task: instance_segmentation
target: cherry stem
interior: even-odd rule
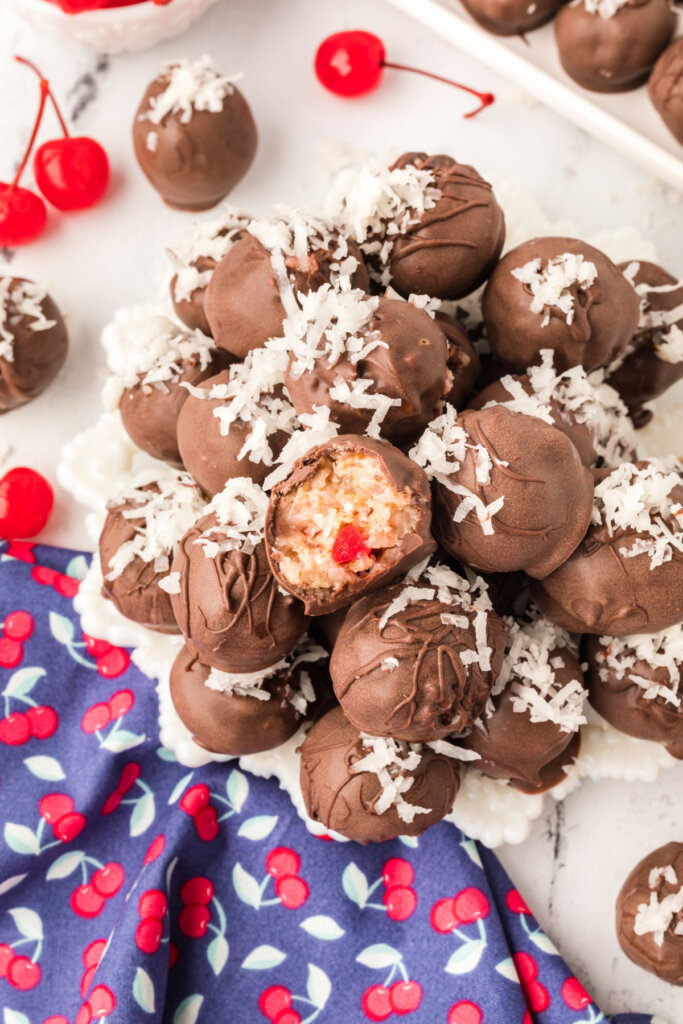
[[[29,60],[21,56],[15,56],[15,60],[33,70],[40,79],[42,84],[44,81],[47,88],[47,93],[49,97],[63,133],[64,137],[69,138],[69,132],[67,126],[60,109],[49,85],[48,80],[44,78],[38,68]]]
[[[10,191],[14,191],[18,186],[31,154],[39,130],[49,91],[49,86],[47,81],[41,79],[40,85],[41,95],[39,108],[30,139],[23,158],[12,183],[10,187]]]
[[[480,100],[480,106],[474,110],[464,115],[467,119],[475,116],[495,101],[495,96],[491,93],[483,93],[453,80],[421,69],[391,62],[382,61],[382,67],[412,72],[452,86],[462,90],[476,97]]]

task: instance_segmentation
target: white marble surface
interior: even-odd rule
[[[8,0],[0,6],[0,89],[2,94],[0,178],[8,180],[29,132],[37,97],[37,83],[10,58],[20,52],[39,63],[81,132],[94,135],[107,147],[115,172],[110,197],[98,210],[68,217],[52,215],[49,231],[40,243],[15,255],[0,253],[0,270],[49,280],[55,297],[69,316],[73,349],[61,379],[35,404],[0,419],[0,448],[11,445],[7,466],[28,463],[53,477],[60,444],[96,418],[101,380],[100,329],[118,305],[157,298],[165,243],[183,230],[188,218],[165,208],[135,167],[129,135],[133,113],[142,92],[163,59],[212,52],[226,72],[245,71],[244,87],[261,131],[261,145],[253,170],[231,198],[247,211],[260,212],[273,202],[303,203],[318,193],[324,172],[318,156],[322,143],[333,140],[371,151],[418,149],[449,152],[483,170],[521,179],[554,218],[572,217],[590,232],[631,224],[650,234],[665,265],[683,275],[681,198],[537,102],[508,85],[379,0],[345,0],[344,5],[314,0],[222,0],[184,37],[148,53],[105,61],[77,48],[58,46],[17,19]],[[623,957],[614,938],[613,904],[622,879],[638,859],[656,845],[681,837],[683,767],[676,767],[652,785],[586,784],[536,823],[532,836],[523,846],[501,850],[502,860],[567,959],[607,1012],[649,1010],[673,1024],[683,1023],[683,994],[639,970]],[[467,96],[414,76],[388,71],[378,92],[358,101],[337,100],[317,85],[310,66],[317,43],[329,32],[357,26],[373,30],[383,37],[390,60],[413,63],[497,93],[498,103],[481,117],[469,122],[459,116],[469,108]],[[51,542],[87,546],[81,515],[57,487],[57,510],[44,539]]]

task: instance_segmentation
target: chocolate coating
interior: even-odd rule
[[[316,406],[329,407],[331,420],[339,424],[341,432],[347,434],[363,434],[371,421],[373,410],[352,408],[347,402],[330,397],[330,390],[339,378],[349,383],[360,378],[372,380],[369,394],[378,393],[400,401],[400,405],[389,408],[379,427],[382,436],[395,443],[408,442],[421,432],[434,417],[447,389],[447,361],[449,353],[446,336],[440,325],[426,312],[402,300],[380,298],[375,312],[367,326],[368,336],[376,332],[383,343],[355,364],[345,354],[331,366],[327,359],[317,359],[314,368],[295,379],[289,371],[286,376],[286,385],[297,414],[311,413]]]
[[[411,165],[434,172],[435,186],[443,193],[434,206],[425,212],[401,234],[391,237],[395,239],[389,260],[392,284],[404,296],[420,293],[443,299],[457,299],[469,294],[485,281],[498,260],[505,238],[504,216],[490,185],[470,166],[458,163],[449,156],[412,152],[403,154],[392,167],[401,168]]]
[[[173,308],[179,320],[191,330],[198,330],[210,337],[211,332],[204,308],[204,303],[208,285],[194,289],[188,298],[178,299],[175,292],[178,278],[177,274],[172,277],[170,284],[170,292]],[[192,263],[199,272],[214,272],[217,262],[209,257],[202,256]]]
[[[467,410],[457,418],[473,444],[483,445],[493,461],[488,484],[477,481],[477,453],[470,448],[459,470],[451,475],[451,480],[478,495],[488,505],[503,496],[504,505],[492,518],[493,533],[485,534],[474,509],[456,524],[453,517],[464,498],[437,481],[434,486],[434,531],[437,538],[454,558],[485,572],[509,572],[521,569],[531,576],[542,579],[563,563],[579,544],[589,524],[592,509],[593,483],[591,474],[582,464],[577,450],[564,433],[538,419],[510,411],[502,405],[483,410]]]
[[[683,934],[676,934],[675,930],[683,920],[683,912],[674,913],[668,926],[664,932],[662,946],[658,945],[652,932],[636,935],[634,927],[639,908],[643,904],[648,904],[653,891],[659,902],[678,892],[683,884],[683,843],[671,842],[653,851],[640,861],[627,877],[620,891],[616,906],[616,927],[618,941],[624,953],[637,965],[672,984],[683,985]],[[655,869],[663,868],[673,866],[677,880],[675,884],[660,877],[653,890],[649,884],[650,873]]]
[[[393,804],[382,815],[376,812],[375,805],[382,790],[376,775],[366,772],[355,774],[351,771],[352,765],[366,755],[359,732],[346,718],[339,707],[325,714],[311,729],[302,745],[300,779],[304,802],[309,816],[326,827],[362,844],[385,841],[398,835],[418,835],[440,820],[450,811],[459,787],[459,768],[454,760],[425,747],[419,767],[411,774],[416,779],[404,796],[407,802],[429,808],[429,813],[416,814],[411,824],[402,820]]]
[[[670,0],[628,0],[610,18],[588,11],[584,2],[563,4],[555,20],[555,34],[561,63],[568,75],[586,89],[601,92],[617,92],[633,89],[646,81],[653,65],[672,38],[676,23],[676,14]]]
[[[166,91],[171,74],[170,69],[158,77],[148,87],[136,114],[133,126],[133,141],[136,158],[144,174],[169,206],[183,210],[205,210],[214,206],[230,192],[244,176],[253,162],[258,140],[257,131],[250,107],[241,92],[234,86],[232,93],[224,97],[221,110],[215,112],[193,109],[190,120],[184,124],[180,114],[168,113],[158,124],[142,117],[150,108],[150,101]],[[152,131],[157,136],[154,149],[148,147],[148,137]]]
[[[307,614],[314,616],[330,613],[385,585],[434,552],[436,545],[431,536],[431,497],[429,483],[425,473],[403,453],[386,442],[356,435],[341,435],[331,441],[316,447],[296,462],[289,477],[274,487],[271,493],[266,521],[266,542],[268,557],[273,574],[279,585],[303,601]],[[277,545],[287,524],[282,522],[281,506],[284,498],[313,478],[323,460],[350,452],[373,456],[378,459],[381,472],[389,485],[407,498],[416,515],[416,527],[405,534],[398,545],[379,549],[371,566],[339,587],[328,589],[309,589],[293,584],[281,573],[282,556]]]
[[[580,240],[568,238],[545,237],[528,240],[507,253],[492,273],[483,295],[482,310],[491,349],[495,357],[513,370],[523,372],[530,366],[540,362],[540,350],[554,350],[554,365],[558,372],[579,364],[588,370],[608,365],[623,352],[637,328],[639,317],[639,301],[634,289],[624,275],[604,253]],[[568,324],[566,315],[556,306],[545,306],[541,312],[531,311],[532,293],[530,287],[514,277],[512,272],[537,259],[541,259],[541,270],[545,272],[549,261],[566,253],[580,255],[595,266],[598,275],[592,286],[571,285],[568,289],[573,298],[573,320]],[[546,315],[550,321],[543,326]]]
[[[418,601],[393,614],[381,629],[380,621],[390,604],[404,590],[404,584],[397,583],[362,599],[351,605],[333,651],[330,670],[336,695],[347,718],[362,732],[416,742],[429,742],[466,729],[482,712],[501,667],[505,650],[506,627],[494,612],[487,613],[486,642],[492,651],[491,670],[483,671],[477,662],[466,665],[460,659],[461,652],[478,652],[474,624],[475,613],[438,600]],[[455,613],[468,619],[467,629],[442,622],[442,615]],[[398,663],[391,671],[382,665],[387,658],[395,658]]]
[[[203,662],[226,672],[239,673],[255,672],[274,664],[287,654],[306,630],[307,618],[302,605],[292,597],[282,594],[269,568],[263,540],[249,553],[235,549],[208,557],[196,540],[205,530],[219,526],[216,516],[212,513],[200,519],[184,536],[172,563],[172,572],[180,572],[180,593],[171,596],[174,614],[191,652]],[[220,542],[224,537],[219,528],[210,538]]]
[[[243,359],[251,349],[262,347],[270,337],[281,337],[283,321],[286,315],[272,263],[270,252],[255,236],[245,231],[215,269],[205,296],[205,310],[212,335],[219,345]],[[285,258],[293,293],[316,291],[330,280],[330,265],[338,262],[335,252],[339,243],[339,233],[331,231],[332,244],[327,248],[309,250],[304,267],[294,256]],[[355,243],[348,241],[348,253],[358,260],[358,266],[351,276],[352,286],[365,291],[369,288],[369,278],[362,255]]]
[[[551,20],[562,4],[563,0],[538,0],[530,5],[529,0],[462,0],[463,5],[470,15],[481,25],[490,32],[504,36],[523,34],[537,28]]]
[[[34,330],[31,326],[37,323],[37,317],[21,313],[13,297],[26,278],[0,278],[0,287],[8,286],[8,295],[4,307],[4,316],[0,314],[0,323],[11,336],[11,359],[7,358],[8,353],[0,354],[0,414],[26,404],[42,394],[57,376],[65,361],[68,348],[68,335],[65,323],[58,307],[50,295],[45,295],[39,305],[46,320],[55,321],[53,326],[43,330]],[[0,334],[0,353],[2,352],[3,340]],[[30,287],[33,282],[26,282]]]
[[[662,53],[655,65],[649,80],[648,90],[651,101],[668,129],[677,141],[683,145],[683,39],[677,39]]]
[[[447,365],[452,377],[451,389],[446,396],[446,401],[458,409],[464,408],[474,391],[476,382],[481,372],[481,361],[471,341],[456,319],[438,311],[435,316],[436,322],[446,334],[448,346],[448,356]]]

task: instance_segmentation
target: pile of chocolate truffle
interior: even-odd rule
[[[575,238],[530,239],[501,258],[506,224],[492,188],[475,170],[447,156],[406,153],[390,167],[376,162],[344,173],[328,196],[324,218],[288,208],[258,220],[224,209],[172,247],[171,297],[177,320],[143,309],[104,338],[111,374],[104,393],[136,444],[156,459],[110,507],[99,543],[104,592],[123,615],[155,630],[184,635],[169,681],[175,709],[199,745],[216,754],[239,755],[276,748],[301,728],[301,786],[308,814],[328,828],[362,843],[420,832],[449,813],[468,765],[526,793],[541,793],[565,779],[578,754],[586,696],[616,729],[662,742],[675,756],[682,752],[683,467],[676,457],[638,460],[636,430],[651,414],[643,405],[683,375],[683,286],[657,265],[635,262],[616,267],[603,252]],[[485,283],[480,305],[471,295]]]

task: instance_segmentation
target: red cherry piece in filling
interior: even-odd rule
[[[353,524],[348,524],[340,529],[332,547],[332,558],[338,564],[345,564],[353,561],[360,557],[369,555],[370,550],[357,527]]]

